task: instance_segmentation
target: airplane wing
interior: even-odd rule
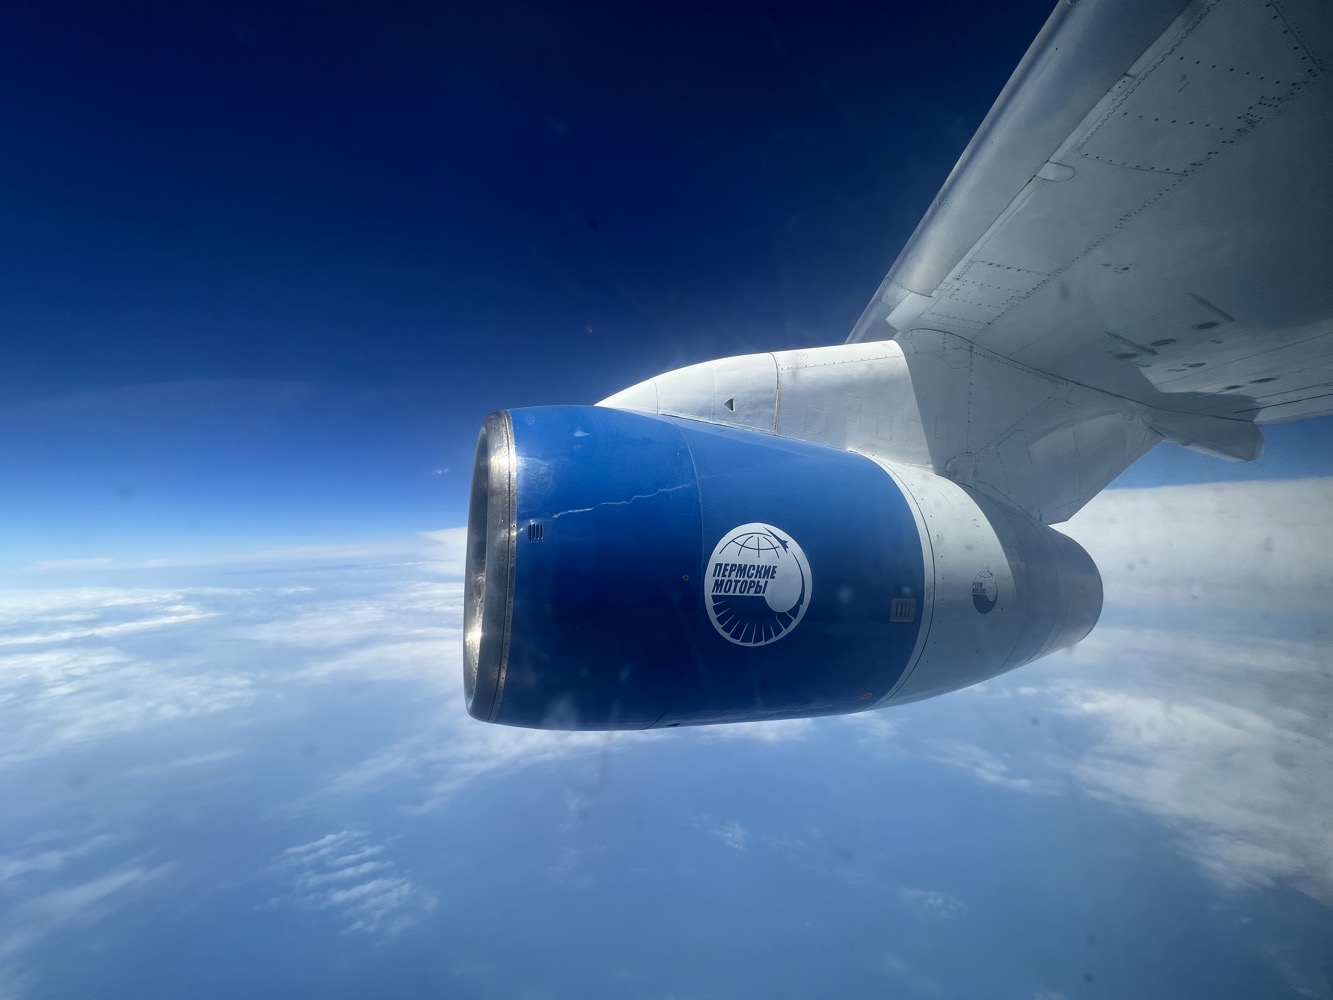
[[[905,356],[926,425],[953,422],[930,446],[936,472],[1005,496],[1047,523],[1066,519],[1159,438],[1238,460],[1257,458],[1263,444],[1257,425],[1333,413],[1333,34],[1333,12],[1325,0],[1087,1],[1060,3],[1022,61],[853,330],[848,342],[897,340]]]

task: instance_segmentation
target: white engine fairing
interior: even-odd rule
[[[975,684],[1082,640],[1095,626],[1102,607],[1102,583],[1094,562],[1076,542],[1010,507],[926,470],[880,462],[912,501],[922,539],[926,571],[925,610],[917,657],[897,685],[875,707],[911,702]]]

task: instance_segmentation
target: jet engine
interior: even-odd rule
[[[464,688],[468,712],[482,721],[567,731],[630,729],[830,715],[911,701],[974,684],[1080,640],[1097,623],[1102,583],[1092,560],[1075,542],[1000,502],[922,469],[763,432],[690,419],[591,406],[558,406],[501,411],[488,416],[479,437],[471,492],[466,561]]]

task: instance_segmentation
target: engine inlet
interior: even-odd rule
[[[490,721],[495,717],[501,691],[509,641],[516,526],[513,431],[507,410],[488,415],[479,436],[474,464],[469,508],[465,566],[465,592],[464,692],[468,713],[479,720]]]

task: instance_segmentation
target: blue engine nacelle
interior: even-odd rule
[[[550,729],[628,729],[839,714],[917,699],[972,684],[1082,638],[1095,624],[1101,605],[1100,579],[1090,559],[1074,542],[1013,510],[923,470],[887,466],[858,454],[718,424],[596,407],[569,406],[502,411],[488,417],[479,439],[470,504],[466,565],[464,685],[468,712],[483,721]]]

